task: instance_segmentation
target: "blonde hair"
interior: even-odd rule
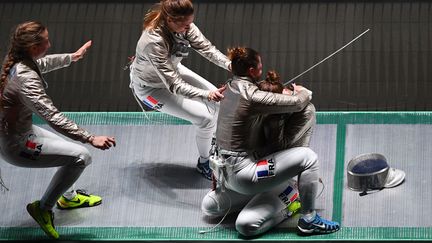
[[[191,0],[162,0],[158,3],[154,4],[144,17],[143,30],[148,29],[153,29],[164,24],[168,17],[176,21],[180,21],[193,14],[194,12],[194,8]]]
[[[33,21],[20,23],[11,34],[10,39],[10,45],[6,56],[3,63],[0,78],[0,91],[2,95],[7,82],[7,78],[13,65],[25,59],[32,59],[29,55],[29,47],[40,44],[45,40],[42,34],[47,28],[39,22]]]

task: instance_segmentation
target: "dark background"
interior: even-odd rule
[[[278,70],[284,80],[289,80],[341,47],[366,29],[371,29],[367,34],[333,57],[297,80],[313,91],[313,102],[319,111],[352,111],[365,110],[396,111],[432,110],[430,95],[432,88],[432,50],[431,46],[432,28],[432,1],[267,1],[239,0],[225,1],[195,0],[196,15],[195,22],[208,39],[225,53],[227,48],[234,45],[242,45],[254,48],[262,54],[264,70],[273,69]],[[93,46],[84,59],[68,68],[46,74],[46,79],[50,85],[47,91],[61,111],[140,111],[130,92],[128,72],[122,70],[128,56],[134,55],[136,43],[140,35],[143,16],[155,1],[76,1],[8,1],[2,0],[0,4],[0,56],[5,57],[10,32],[17,24],[29,20],[39,20],[48,27],[52,44],[49,53],[73,52],[88,40],[93,40]],[[195,53],[182,62],[190,68],[216,85],[224,83],[230,74]]]

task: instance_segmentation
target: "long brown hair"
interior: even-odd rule
[[[10,45],[2,66],[0,78],[0,91],[2,95],[7,82],[7,78],[13,65],[26,59],[32,60],[29,54],[29,48],[34,45],[38,45],[44,41],[42,34],[47,28],[39,22],[32,21],[19,24],[11,34],[10,39]]]
[[[175,21],[180,21],[185,18],[193,14],[194,12],[194,8],[191,0],[162,0],[158,3],[153,5],[151,9],[147,13],[144,18],[143,30],[148,29],[153,29],[164,24],[168,17],[169,17]]]
[[[256,51],[250,48],[244,47],[236,47],[232,48],[228,48],[228,58],[232,61],[231,66],[233,75],[244,76],[248,76],[248,72],[249,68],[257,68],[259,61],[259,53]]]

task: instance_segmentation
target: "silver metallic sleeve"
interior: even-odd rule
[[[76,123],[69,119],[55,107],[51,99],[46,93],[39,76],[33,71],[29,71],[20,78],[20,82],[22,82],[20,100],[29,108],[43,119],[54,129],[60,133],[72,139],[86,143],[91,135],[89,132],[79,127]]]
[[[196,97],[200,97],[207,98],[210,92],[206,90],[200,89],[189,84],[184,81],[181,77],[178,71],[174,66],[170,58],[169,59],[170,54],[168,50],[167,42],[166,44],[164,41],[162,41],[149,43],[144,51],[146,57],[153,67],[159,77],[170,92],[191,98]]]
[[[310,103],[311,99],[312,92],[306,89],[302,90],[295,95],[290,95],[268,92],[259,90],[254,84],[253,86],[249,86],[248,94],[250,94],[250,98],[253,103],[253,112],[260,114],[271,114],[293,112],[297,112],[302,110]]]
[[[227,70],[229,65],[231,62],[226,55],[225,55],[218,50],[202,33],[195,24],[192,23],[190,30],[186,33],[187,38],[190,42],[191,46],[201,55],[213,63]]]
[[[41,72],[41,73],[45,73],[53,71],[70,65],[72,60],[72,54],[55,54],[51,55],[48,55],[37,60],[36,61],[37,64]]]

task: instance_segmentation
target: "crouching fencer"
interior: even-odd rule
[[[90,144],[96,148],[104,150],[115,145],[115,138],[106,136],[96,136],[81,128],[57,109],[45,90],[47,86],[42,74],[67,66],[83,57],[87,49],[92,45],[88,42],[76,52],[69,54],[45,55],[50,46],[47,27],[38,22],[26,22],[17,26],[11,37],[10,47],[2,68],[0,83],[1,98],[0,113],[0,152],[3,159],[7,162],[16,166],[34,168],[59,167],[41,199],[27,205],[27,210],[48,236],[58,239],[59,235],[54,226],[54,216],[52,209],[56,203],[59,209],[69,209],[95,206],[101,203],[101,197],[88,194],[81,190],[69,190],[85,169],[92,161],[91,155],[87,148],[81,145],[68,141],[54,133],[32,124],[32,113],[36,114],[55,130],[71,139]]]
[[[218,181],[216,188],[208,193],[203,199],[201,207],[205,214],[211,216],[221,216],[229,212],[240,211],[235,224],[237,231],[241,234],[247,236],[254,236],[265,232],[281,222],[290,215],[289,207],[293,202],[295,195],[291,182],[293,177],[297,176],[301,207],[300,211],[302,215],[298,222],[298,229],[303,233],[307,234],[336,232],[340,227],[338,223],[323,219],[314,211],[318,184],[318,162],[317,155],[308,147],[297,147],[287,148],[262,156],[256,153],[257,149],[261,146],[259,141],[264,135],[264,129],[260,129],[261,116],[266,115],[302,112],[310,103],[312,92],[301,86],[294,87],[295,95],[278,94],[259,90],[256,84],[262,73],[261,56],[254,49],[237,47],[229,50],[228,55],[232,62],[232,70],[234,77],[228,84],[224,94],[225,98],[221,103],[216,132],[218,154],[212,159],[215,176]]]
[[[208,40],[194,23],[194,7],[191,0],[159,0],[145,16],[143,30],[136,48],[136,57],[132,62],[130,75],[132,91],[139,104],[143,104],[151,109],[190,121],[196,127],[196,140],[199,156],[196,167],[197,171],[210,181],[212,173],[209,166],[209,152],[215,131],[219,104],[215,103],[223,98],[223,88],[217,89],[213,84],[181,64],[182,59],[188,57],[191,48],[211,62],[229,71],[230,60],[222,53]]]

